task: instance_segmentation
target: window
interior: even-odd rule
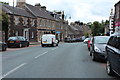
[[[32,32],[32,37],[30,38],[34,38],[34,32]]]
[[[116,9],[117,13],[116,14],[117,19],[119,19],[119,6],[117,6]]]
[[[112,43],[113,37],[114,36],[110,37],[109,42],[108,40],[108,45],[112,46]]]
[[[15,25],[18,25],[19,21],[19,18],[17,17],[15,17]]]
[[[24,26],[28,25],[27,24],[27,20],[29,19],[25,18],[24,19]]]
[[[9,37],[8,41],[9,40],[17,40],[17,37]]]
[[[19,34],[19,32],[17,30],[15,34],[16,34],[17,37]]]
[[[40,18],[39,24],[40,28],[42,26],[41,23],[42,25],[41,20]]]
[[[32,26],[36,25],[35,24],[35,20],[32,20]]]

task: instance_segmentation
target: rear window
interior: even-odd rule
[[[109,38],[110,37],[96,37],[95,39],[95,43],[98,44],[106,44],[108,42]]]
[[[109,41],[108,44],[109,45],[116,48],[120,50],[120,37],[114,36],[115,37],[112,36]]]
[[[17,37],[9,37],[8,41],[9,40],[17,40]]]

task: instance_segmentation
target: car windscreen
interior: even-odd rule
[[[95,40],[95,44],[106,44],[108,42],[109,38],[110,37],[96,37]]]
[[[9,40],[17,40],[17,37],[9,37],[8,41]]]
[[[85,40],[90,40],[90,38],[86,38]]]

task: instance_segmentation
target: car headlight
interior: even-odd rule
[[[95,46],[94,48],[95,52],[101,52],[99,48]]]

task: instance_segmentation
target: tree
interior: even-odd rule
[[[93,36],[96,36],[100,34],[100,30],[99,32],[100,28],[100,26],[101,26],[99,22],[97,21],[93,22],[93,23],[91,27]]]
[[[4,12],[2,12],[2,31],[6,32],[5,33],[5,40],[7,40],[8,36],[8,25],[9,23],[7,14]],[[1,22],[1,21],[0,20],[0,22]]]
[[[101,23],[97,21],[96,21],[92,23],[88,22],[90,23],[86,23],[89,24],[90,27],[92,31],[93,36],[97,36],[102,34],[103,36],[104,34],[104,30],[105,26],[109,24],[109,21],[108,20],[104,21],[102,19]]]
[[[0,3],[8,5],[10,4],[6,2],[1,2],[0,0]]]

